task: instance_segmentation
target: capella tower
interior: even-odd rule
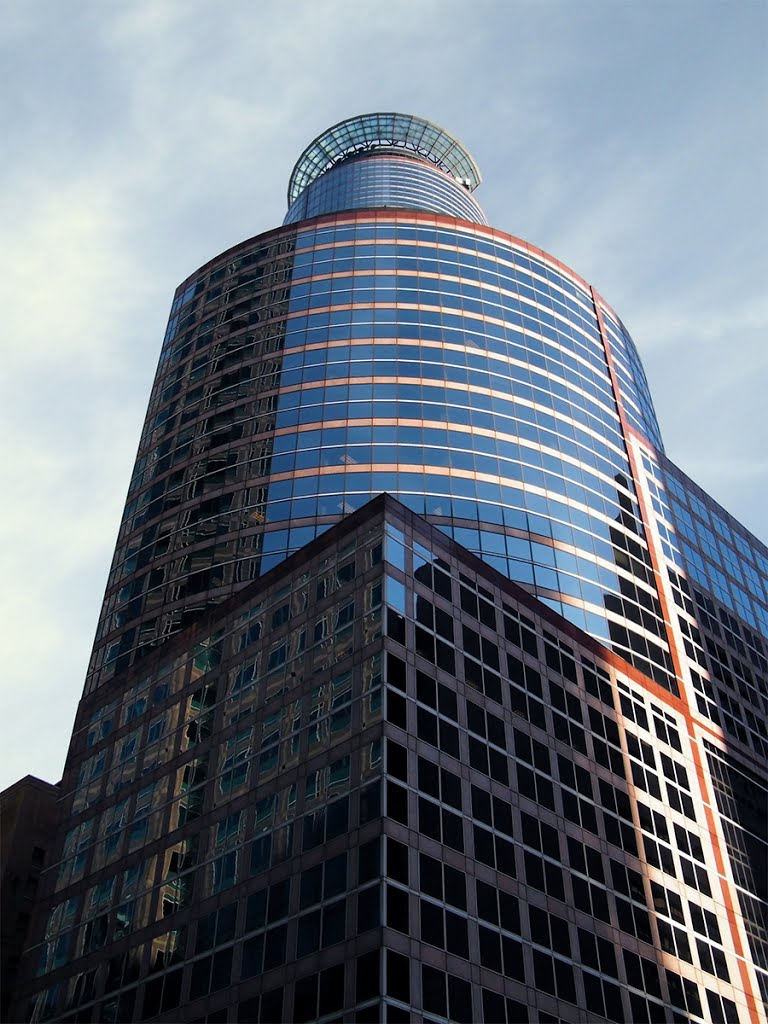
[[[536,248],[489,226],[474,196],[480,170],[459,142],[430,122],[401,114],[371,114],[343,121],[311,142],[292,171],[284,226],[233,247],[195,272],[176,291],[142,435],[63,783],[65,824],[40,913],[19,1006],[34,1021],[699,1021],[758,1022],[768,990],[765,796],[767,550],[667,459],[636,347],[616,313],[574,272]]]

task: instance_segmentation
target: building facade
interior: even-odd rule
[[[7,1021],[11,997],[17,982],[22,952],[27,944],[32,912],[39,893],[40,876],[46,861],[50,862],[50,847],[56,835],[60,792],[58,787],[33,776],[26,776],[0,793],[0,949],[0,1020]]]
[[[760,1021],[768,994],[765,738],[768,552],[667,459],[637,350],[618,316],[584,280],[542,251],[489,226],[473,195],[481,175],[458,141],[417,117],[378,113],[336,124],[306,148],[290,177],[286,223],[213,259],[179,286],[173,302],[63,782],[67,828],[51,870],[19,1010],[31,1020],[368,1021]]]

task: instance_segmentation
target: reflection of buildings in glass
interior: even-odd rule
[[[36,1020],[371,1020],[760,1020],[757,1002],[768,993],[760,873],[767,837],[752,807],[763,799],[767,553],[666,461],[638,354],[617,317],[579,277],[540,250],[489,227],[473,196],[478,168],[457,141],[419,118],[376,114],[336,125],[307,148],[293,172],[285,226],[229,249],[184,281],[174,300],[64,778],[67,825],[49,881],[20,1007]]]

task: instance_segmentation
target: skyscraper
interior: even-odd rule
[[[768,992],[765,796],[768,551],[667,460],[640,359],[619,317],[584,280],[541,250],[490,227],[473,194],[481,174],[467,151],[445,131],[411,115],[371,114],[341,122],[310,143],[291,173],[285,224],[213,259],[179,286],[172,306],[63,781],[67,831],[48,881],[49,904],[38,923],[36,960],[22,1002],[33,1020],[542,1020],[758,1020]]]
[[[659,430],[636,349],[617,316],[580,278],[534,248],[488,227],[472,192],[481,179],[478,168],[458,142],[426,121],[398,115],[373,115],[338,124],[308,146],[290,177],[285,227],[227,250],[181,284],[173,304],[99,626],[89,685],[93,686],[177,629],[377,493],[388,491],[596,636],[605,639],[664,685],[673,686],[669,645],[641,521],[627,437],[633,428],[661,451]]]

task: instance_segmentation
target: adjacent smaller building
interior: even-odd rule
[[[1,963],[0,1020],[9,1020],[8,1012],[16,981],[21,954],[27,938],[33,907],[38,894],[40,874],[47,861],[50,847],[57,834],[59,787],[28,774],[0,794],[0,959]]]

